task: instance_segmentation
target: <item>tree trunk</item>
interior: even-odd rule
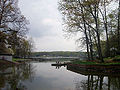
[[[90,28],[88,27],[89,34],[89,38],[90,48],[90,52],[91,60],[93,60],[93,45],[92,40],[91,36],[92,38]]]
[[[108,29],[107,18],[106,11],[105,0],[104,1],[104,18],[103,16],[104,25],[106,33],[106,52],[105,53],[106,57],[109,57],[110,55],[110,49],[109,45],[110,47],[109,42],[108,33]]]
[[[103,82],[103,78],[105,77],[101,76],[100,77],[100,85],[99,90],[102,90]]]
[[[87,86],[87,90],[90,90],[90,75],[88,75],[88,79]]]
[[[84,28],[84,32],[86,40],[87,52],[88,56],[88,60],[90,60],[89,47],[89,41],[87,33],[87,27],[86,26],[84,14],[83,7],[81,5],[81,10],[83,22]],[[79,3],[80,3],[80,2],[79,1]]]
[[[118,35],[117,36],[118,36],[118,52],[120,52],[120,0],[119,0],[119,7],[118,7],[118,29],[117,32],[118,32]],[[120,54],[120,53],[119,54]]]
[[[96,10],[96,6],[95,8],[95,16],[94,20],[95,18],[96,30],[97,39],[98,47],[98,51],[99,59],[102,61],[100,62],[104,62],[102,54],[101,46],[100,39],[100,34],[98,24],[98,11]]]
[[[108,77],[108,90],[110,90],[110,81],[111,83],[110,77]]]

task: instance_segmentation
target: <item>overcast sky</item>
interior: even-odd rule
[[[59,0],[19,0],[19,6],[23,15],[30,21],[30,25],[29,26],[30,30],[28,34],[29,36],[33,38],[35,47],[35,51],[66,51],[74,51],[76,50],[76,46],[74,40],[69,40],[65,39],[64,34],[62,30],[62,18],[60,13],[57,8],[58,8],[58,4],[57,1]]]

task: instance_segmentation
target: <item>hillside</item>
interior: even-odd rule
[[[32,55],[34,57],[76,57],[85,58],[86,56],[86,52],[77,52],[63,51],[55,51],[51,52],[33,52]]]

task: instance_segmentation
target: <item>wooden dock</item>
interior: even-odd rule
[[[59,63],[61,64],[51,64],[51,66],[66,66],[68,64],[66,63],[62,63],[64,64]]]

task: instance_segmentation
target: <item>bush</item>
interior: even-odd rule
[[[115,56],[113,59],[113,61],[119,61],[120,63],[120,56]]]

